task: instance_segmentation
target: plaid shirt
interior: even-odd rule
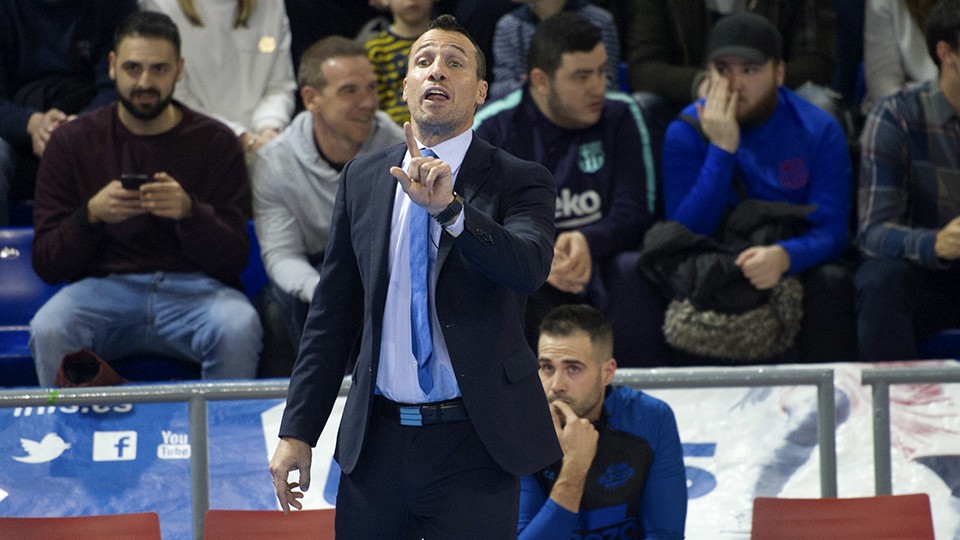
[[[947,101],[936,79],[886,97],[873,109],[867,119],[862,135],[862,151],[858,198],[859,232],[858,240],[861,250],[868,257],[902,257],[928,268],[939,269],[948,267],[947,263],[938,259],[934,251],[936,233],[960,213],[960,117]]]

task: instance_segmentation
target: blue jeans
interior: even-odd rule
[[[244,294],[202,273],[158,273],[113,275],[103,278],[87,278],[64,287],[40,308],[30,323],[30,347],[34,357],[40,386],[52,386],[64,355],[85,348],[91,349],[109,363],[133,355],[158,355],[201,363],[203,379],[239,379],[255,377],[262,343],[262,330],[256,312]]]

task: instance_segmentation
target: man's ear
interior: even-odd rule
[[[786,64],[784,60],[781,59],[776,61],[775,68],[777,86],[782,86],[785,81],[785,74]]]
[[[116,65],[117,57],[115,51],[110,51],[108,55],[108,63],[109,65],[108,70],[109,78],[112,80],[116,80]]]
[[[935,47],[935,51],[939,60],[939,64],[942,69],[942,66],[948,63],[949,58],[951,54],[955,54],[950,44],[943,40],[941,40],[936,43]]]
[[[312,113],[311,105],[314,99],[319,93],[316,88],[309,85],[306,85],[300,88],[299,93],[305,110],[310,110]]]
[[[478,88],[477,99],[476,104],[478,108],[485,103],[488,93],[488,84],[484,79],[479,82]]]
[[[605,387],[612,383],[617,366],[617,362],[614,358],[610,358],[604,362],[601,367],[601,375],[604,388]]]
[[[532,68],[529,73],[529,81],[531,89],[537,90],[539,92],[544,92],[548,86],[550,81],[550,76],[543,70],[539,68]]]

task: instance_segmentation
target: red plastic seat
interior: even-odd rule
[[[154,512],[138,513],[92,516],[56,517],[0,517],[0,539],[32,540],[94,539],[101,540],[162,540],[158,514]]]
[[[925,494],[911,494],[850,498],[794,499],[758,497],[754,500],[751,540],[894,540],[934,540],[934,535],[929,496]]]
[[[281,511],[227,510],[210,509],[205,515],[203,540],[263,540],[279,538],[308,538],[322,540],[334,540],[334,528],[335,508],[315,510],[293,510],[287,515]]]

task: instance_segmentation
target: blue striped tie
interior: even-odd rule
[[[429,394],[433,387],[433,381],[429,369],[429,362],[433,349],[429,304],[429,289],[428,285],[430,256],[429,249],[429,215],[425,208],[412,203],[410,207],[409,227],[410,231],[409,253],[409,266],[411,281],[410,292],[412,352],[417,361],[419,385],[425,394]],[[422,149],[422,156],[437,157],[431,149]]]

